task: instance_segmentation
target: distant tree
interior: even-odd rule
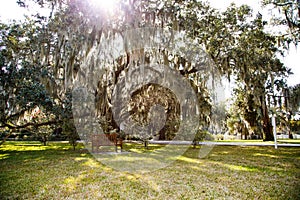
[[[64,108],[62,114],[61,112],[62,122],[62,129],[63,133],[67,138],[69,141],[69,143],[73,148],[74,151],[78,143],[79,138],[76,127],[75,126],[73,117],[72,112],[72,94],[70,90],[69,89],[66,93],[66,97],[63,102],[63,106]]]
[[[290,124],[291,128],[291,132],[292,131],[298,134],[300,133],[299,130],[300,132],[300,120],[291,120]]]
[[[273,140],[273,137],[266,99],[266,95],[268,91],[268,85],[273,76],[277,80],[285,79],[290,71],[280,62],[276,55],[281,52],[276,46],[276,37],[264,31],[264,27],[266,23],[262,20],[261,16],[252,17],[252,12],[250,8],[245,5],[237,7],[233,4],[224,12],[221,18],[221,22],[216,21],[214,24],[218,24],[219,32],[214,36],[212,41],[216,42],[216,47],[212,46],[209,51],[213,58],[220,68],[229,79],[233,77],[237,87],[234,97],[237,101],[235,105],[240,115],[239,119],[245,124],[241,127],[246,127],[247,131],[255,130],[258,134],[263,135],[263,140]]]
[[[289,106],[290,112],[291,110],[291,115],[296,115],[300,113],[300,84],[298,84],[289,88],[289,94],[288,98],[290,106],[289,104]]]
[[[193,148],[197,148],[195,147],[200,144],[198,143],[201,141],[213,141],[215,139],[214,136],[207,131],[199,129],[196,134],[192,142]],[[217,134],[220,135],[222,134]]]
[[[287,48],[291,42],[292,42],[297,45],[299,43],[300,39],[300,1],[298,0],[263,0],[262,2],[264,6],[272,6],[274,11],[276,11],[273,13],[277,13],[276,10],[278,11],[279,15],[277,14],[273,16],[272,15],[271,24],[275,26],[282,25],[286,26],[287,30],[287,31],[282,32],[284,33],[278,35],[278,41],[279,45],[283,45],[287,44]]]
[[[69,141],[69,143],[73,148],[74,151],[78,143],[79,137],[77,133],[76,126],[75,128],[74,121],[69,119],[64,121],[62,126],[63,130],[63,135],[64,133]]]
[[[34,133],[39,140],[46,146],[48,141],[49,141],[51,134],[53,133],[54,123],[47,123],[50,121],[55,121],[56,116],[50,112],[46,112],[48,111],[44,109],[39,107],[36,107],[31,114],[31,115],[29,119],[27,118],[33,125],[32,125],[28,127],[30,131]],[[45,123],[42,125],[40,124]]]

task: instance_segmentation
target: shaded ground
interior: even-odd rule
[[[171,165],[165,168],[145,174],[128,173],[114,170],[96,161],[89,153],[82,149],[74,151],[69,150],[67,144],[52,144],[46,148],[38,144],[20,143],[7,143],[0,147],[0,199],[105,199],[300,199],[300,148],[292,147],[282,147],[276,150],[272,147],[215,146],[209,155],[203,159],[198,158],[200,148],[190,148]],[[151,145],[149,151],[136,144],[132,145],[126,144],[125,150],[136,150],[142,153],[154,150],[160,146]]]
[[[226,141],[220,140],[218,141],[208,141],[198,142],[199,145],[209,145],[228,146],[272,146],[274,147],[275,146],[275,142],[271,141],[265,142],[261,140],[228,140]],[[278,140],[277,143],[277,147],[300,147],[300,140]],[[166,141],[160,140],[158,141],[150,141],[151,144],[163,144],[186,145],[190,145],[193,143],[190,141]]]

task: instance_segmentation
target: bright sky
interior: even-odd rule
[[[297,48],[292,47],[288,55],[284,58],[282,58],[282,60],[285,64],[287,67],[291,68],[294,75],[291,75],[288,80],[288,85],[292,86],[297,84],[300,83],[300,64],[299,60],[300,56],[300,50],[295,49]],[[21,19],[23,16],[25,8],[19,8],[16,3],[16,0],[0,0],[0,18],[3,22],[4,21],[11,19]],[[264,15],[267,15],[268,11],[263,11],[260,6],[260,0],[208,0],[213,7],[224,10],[225,8],[231,4],[231,2],[235,2],[237,6],[244,4],[246,4],[250,6],[254,9],[254,14],[258,11]],[[28,15],[29,11],[29,10],[25,11]],[[101,1],[105,2],[103,0],[99,0],[97,1]],[[105,0],[108,1],[113,1],[111,0]],[[98,0],[93,0],[96,1]]]
[[[0,0],[0,6],[1,4],[0,11],[0,18],[3,22],[5,20],[16,19],[21,19],[23,17],[24,11],[26,9],[18,7],[17,5],[16,0]]]

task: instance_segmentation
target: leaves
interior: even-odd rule
[[[233,4],[224,12],[220,12],[201,1],[179,1],[171,0],[149,1],[119,1],[120,5],[114,14],[110,15],[88,1],[75,0],[71,1],[45,1],[34,1],[41,6],[51,7],[51,14],[48,18],[40,14],[30,17],[21,24],[1,24],[0,57],[1,74],[0,78],[2,99],[1,106],[1,123],[5,124],[7,119],[18,118],[17,113],[37,107],[41,107],[50,113],[54,113],[57,118],[71,118],[71,107],[68,92],[73,89],[74,80],[79,79],[85,80],[92,75],[95,82],[90,90],[95,94],[97,114],[105,131],[116,128],[112,118],[111,105],[112,91],[122,75],[128,68],[129,64],[134,64],[156,62],[167,65],[180,72],[185,79],[190,81],[193,88],[197,95],[201,107],[200,120],[202,124],[209,123],[212,106],[210,101],[212,97],[207,88],[207,81],[211,73],[220,74],[237,83],[238,87],[236,94],[236,106],[241,110],[240,117],[251,126],[265,126],[263,119],[267,117],[267,112],[263,112],[265,104],[265,97],[271,77],[274,76],[276,80],[284,80],[289,71],[276,57],[278,53],[282,53],[276,46],[279,38],[264,31],[265,23],[259,15],[253,16],[251,8],[245,5],[238,7]],[[159,27],[186,33],[191,43],[180,46],[176,53],[162,49],[149,50],[142,47],[139,51],[133,52],[124,47],[124,53],[117,58],[107,54],[104,58],[97,58],[104,47],[103,41],[110,41],[117,37],[122,38],[124,31],[146,27]],[[166,92],[157,88],[155,92],[147,92],[149,88],[144,88],[139,95],[132,98],[132,109],[137,111],[133,113],[138,118],[145,121],[151,100],[145,97],[153,95],[160,98],[159,102],[168,109],[174,109],[176,102],[171,95],[160,95]],[[197,65],[202,66],[207,60],[200,58],[198,63],[193,63],[181,55],[191,52],[201,45],[215,63],[218,71],[204,70],[200,71]],[[106,74],[96,75],[95,69],[101,65]],[[176,121],[175,110],[169,117],[169,121]],[[82,63],[90,58],[91,66],[83,66]],[[96,54],[89,57],[93,49],[101,49]],[[177,42],[172,35],[169,42]],[[24,6],[26,2],[18,1],[19,5]],[[113,48],[111,44],[104,48]]]
[[[300,2],[299,0],[272,0],[274,1],[266,0],[262,0],[263,4],[266,8],[268,6],[272,8],[276,14],[272,16],[271,20],[271,24],[275,25],[274,26],[278,25],[282,25],[286,26],[286,31],[285,29],[283,33],[278,33],[278,41],[280,41],[280,44],[284,45],[285,48],[289,48],[290,43],[292,43],[292,42],[297,46],[300,39]],[[278,10],[280,14],[277,14],[276,10]]]

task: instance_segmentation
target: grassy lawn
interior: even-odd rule
[[[45,147],[37,143],[8,142],[0,147],[0,199],[300,199],[300,148],[280,148],[276,150],[272,147],[215,146],[209,155],[203,159],[198,159],[199,148],[189,148],[184,155],[180,156],[177,160],[167,167],[144,174],[139,174],[117,171],[96,161],[94,157],[83,149],[73,151],[64,143],[53,143]],[[140,154],[145,153],[139,145],[127,145],[124,149],[140,150]],[[154,151],[157,146],[152,146],[148,151]]]
[[[281,143],[285,143],[296,144],[300,144],[300,139],[278,139],[278,142]]]
[[[235,143],[233,142],[242,143],[263,143],[270,144],[274,144],[274,141],[270,141],[256,140],[240,140],[237,139],[233,140],[216,140],[213,142],[231,142]]]
[[[257,144],[255,143],[260,144],[258,143],[267,144],[274,144],[274,141],[270,141],[256,140],[216,140],[213,142],[224,142],[241,143],[252,143]],[[277,142],[283,144],[300,144],[300,139],[277,139]]]

